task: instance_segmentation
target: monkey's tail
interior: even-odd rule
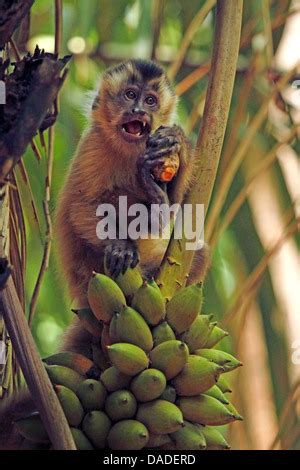
[[[33,412],[36,408],[29,394],[28,390],[23,390],[11,397],[0,401],[0,450],[15,450],[20,449],[23,439],[17,432],[14,425],[14,421]]]

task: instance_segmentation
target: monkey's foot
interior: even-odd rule
[[[110,273],[111,277],[117,277],[122,271],[123,275],[129,267],[133,268],[136,267],[139,262],[139,255],[137,249],[135,245],[132,241],[128,240],[115,240],[105,248],[105,259],[106,267]]]

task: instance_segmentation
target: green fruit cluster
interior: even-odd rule
[[[227,335],[208,315],[201,314],[202,300],[202,284],[191,285],[178,291],[167,304],[156,282],[143,280],[136,267],[114,280],[107,275],[94,273],[89,283],[88,296],[90,308],[76,311],[82,325],[93,336],[89,357],[72,352],[62,352],[44,359],[45,365],[69,424],[78,449],[139,450],[143,448],[153,448],[183,450],[218,449],[228,449],[229,445],[215,426],[224,425],[242,419],[225,394],[231,390],[223,374],[236,368],[242,364],[228,353],[215,349],[216,344]],[[48,439],[39,416],[35,413],[16,422],[17,428],[26,440],[39,444],[45,444]]]

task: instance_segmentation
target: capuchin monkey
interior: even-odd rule
[[[173,123],[176,109],[177,97],[163,69],[157,63],[141,60],[130,60],[109,69],[103,74],[100,87],[93,104],[89,127],[80,141],[66,180],[60,195],[55,226],[55,235],[61,268],[72,298],[77,308],[87,306],[87,285],[93,271],[104,272],[104,256],[112,277],[116,277],[120,272],[125,272],[127,268],[139,265],[144,277],[155,275],[164,256],[168,243],[167,239],[126,239],[102,240],[97,237],[96,228],[99,219],[96,214],[97,207],[101,204],[112,204],[117,208],[120,196],[127,196],[128,207],[133,204],[140,203],[150,208],[152,204],[181,204],[193,181],[194,171],[193,150],[182,129]],[[91,337],[75,321],[67,331],[61,349],[85,353]],[[175,154],[179,156],[179,169],[172,181],[166,184],[160,184],[153,176],[153,169]],[[197,250],[189,281],[202,276],[207,266],[207,258],[205,250]],[[18,410],[23,407],[19,403]]]
[[[181,128],[173,123],[176,111],[177,97],[163,69],[156,62],[140,60],[130,60],[107,70],[102,77],[101,85],[93,104],[90,125],[79,144],[59,199],[55,232],[61,269],[76,307],[87,307],[87,288],[92,272],[104,272],[104,256],[112,277],[116,277],[120,272],[125,272],[128,267],[135,267],[138,263],[145,278],[155,275],[164,256],[169,239],[124,239],[102,240],[97,237],[96,228],[99,219],[96,214],[97,208],[100,204],[113,204],[117,210],[120,196],[126,196],[128,207],[133,204],[140,203],[150,208],[152,204],[181,204],[193,181],[194,173],[194,160],[192,147]],[[164,185],[158,183],[153,177],[152,170],[174,154],[179,156],[179,170],[171,182]],[[75,321],[67,331],[64,339],[63,348],[83,353],[89,337]],[[207,266],[207,256],[206,249],[197,251],[188,282],[204,274]]]

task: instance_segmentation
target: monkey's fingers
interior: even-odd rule
[[[173,145],[168,147],[162,148],[154,148],[148,151],[146,155],[148,155],[147,161],[148,160],[150,160],[157,159],[164,156],[168,156],[172,155],[177,154],[180,152],[180,146],[179,144],[175,144]]]
[[[150,147],[169,147],[178,144],[179,146],[179,140],[174,136],[160,136],[152,135],[154,136],[150,136],[147,142],[147,146]]]
[[[135,250],[132,257],[132,261],[130,266],[131,268],[135,268],[138,264],[140,260],[138,251],[136,250]]]

